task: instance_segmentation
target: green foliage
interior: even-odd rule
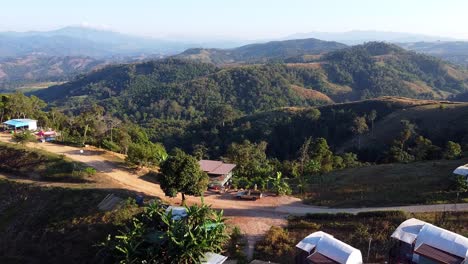
[[[183,203],[185,199],[185,194],[192,195],[202,195],[207,188],[208,182],[208,175],[201,170],[197,159],[176,148],[161,166],[161,172],[160,183],[161,187],[167,196],[174,197],[180,192],[182,196]]]
[[[222,212],[215,211],[206,205],[186,207],[187,213],[187,217],[180,219],[172,219],[172,212],[166,213],[164,209],[160,204],[155,203],[147,207],[142,215],[134,218],[130,224],[120,231],[120,235],[109,235],[107,240],[103,244],[116,261],[123,263],[201,263],[206,252],[220,252],[229,237],[226,232],[226,228]]]
[[[255,248],[256,252],[258,258],[267,260],[273,260],[277,261],[282,259],[285,260],[285,255],[292,259],[294,252],[294,246],[296,242],[293,240],[288,231],[280,227],[272,226],[268,231],[263,239],[257,243]]]
[[[96,174],[97,172],[95,168],[91,167],[86,167],[83,171],[83,173],[87,175],[88,176],[92,176]]]
[[[342,156],[341,156],[343,160],[344,167],[348,168],[352,168],[360,166],[361,163],[359,162],[356,154],[351,152],[347,152],[347,153],[342,154]]]
[[[13,140],[14,141],[20,144],[24,145],[29,142],[37,142],[35,135],[28,130],[26,130],[24,131],[15,133],[12,138]]]
[[[102,146],[105,148],[111,151],[115,152],[119,152],[121,151],[121,147],[116,143],[105,139],[104,141],[103,139]]]
[[[164,147],[164,146],[158,143],[153,143],[149,141],[145,143],[133,143],[129,145],[126,161],[132,164],[143,166],[157,166],[166,160],[168,156]]]
[[[283,179],[282,174],[281,172],[276,172],[276,177],[272,177],[270,178],[270,182],[272,186],[271,188],[273,192],[274,192],[278,195],[286,195],[291,194],[292,191],[287,182]]]
[[[465,176],[459,175],[455,175],[451,177],[452,185],[451,189],[457,192],[462,193],[467,192],[468,190],[468,184],[467,177]]]
[[[390,148],[388,152],[388,156],[387,161],[390,162],[395,162],[408,163],[414,161],[414,156],[410,154],[404,150],[403,149],[401,142],[397,141],[395,141],[393,145]]]
[[[226,160],[232,163],[236,164],[235,173],[236,177],[240,177],[253,178],[257,176],[265,177],[271,173],[272,169],[267,159],[266,153],[265,153],[267,145],[266,142],[261,142],[257,144],[253,143],[249,141],[245,141],[240,144],[236,143],[232,143],[229,147],[226,154]]]
[[[460,157],[461,155],[461,148],[460,144],[456,143],[452,141],[448,141],[444,151],[443,156],[446,159],[456,159]]]
[[[232,180],[232,186],[237,189],[239,188],[243,189],[246,189],[253,188],[253,185],[251,181],[246,177],[234,177]]]

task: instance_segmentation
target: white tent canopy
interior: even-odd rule
[[[407,243],[412,244],[416,239],[421,230],[426,223],[426,222],[413,218],[411,218],[401,223],[391,236],[391,237]]]
[[[186,217],[187,215],[187,210],[185,207],[175,206],[170,206],[166,208],[166,214],[169,214],[169,212],[172,212],[172,219],[175,220],[179,220]]]
[[[412,218],[403,222],[394,232],[390,237],[400,240],[409,244],[413,244],[415,241],[415,250],[417,250],[420,246],[424,244],[463,258],[468,258],[468,238],[417,219]]]
[[[468,238],[462,236],[447,230],[438,227],[430,224],[425,224],[421,230],[416,240],[415,249],[419,248],[421,245],[425,244],[460,257],[464,258],[468,258]]]
[[[308,253],[310,253],[317,245],[320,239],[321,241],[322,237],[327,236],[334,237],[322,231],[318,231],[311,234],[306,237],[297,244],[296,247],[303,250]]]
[[[453,172],[455,174],[463,176],[467,176],[468,174],[468,166],[466,165],[462,165],[464,166],[460,166],[456,168]]]
[[[301,249],[309,253],[315,249],[315,253],[319,253],[342,264],[362,264],[362,256],[360,250],[357,249],[341,241],[336,239],[331,235],[321,231],[319,231],[309,235],[297,244],[296,247]]]

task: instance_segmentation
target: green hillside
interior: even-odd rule
[[[259,63],[274,60],[283,60],[292,57],[313,54],[320,54],[340,49],[346,48],[347,46],[338,42],[326,41],[311,38],[309,39],[303,39],[280,41],[274,41],[265,43],[253,44],[247,45],[232,49],[189,49],[174,57],[180,58],[197,60],[202,62],[219,64],[240,63]]]
[[[220,68],[210,64],[187,60],[171,59],[153,61],[142,63],[113,66],[82,76],[71,82],[35,92],[34,94],[57,105],[73,109],[87,103],[95,102],[121,117],[125,116],[136,122],[146,122],[154,118],[161,119],[192,120],[206,117],[222,108],[229,108],[241,115],[249,114],[281,107],[318,105],[386,96],[403,96],[413,98],[445,98],[465,91],[467,87],[468,73],[435,58],[406,51],[396,46],[383,43],[370,43],[329,53],[311,63],[281,63],[233,66]]]
[[[389,145],[398,136],[402,129],[401,120],[408,119],[412,122],[416,122],[420,126],[421,134],[428,137],[440,146],[444,145],[448,139],[461,142],[460,136],[468,127],[451,125],[457,118],[461,118],[468,109],[468,104],[457,104],[443,103],[445,108],[441,113],[439,101],[417,100],[405,98],[385,97],[357,102],[328,105],[315,108],[308,107],[304,108],[292,107],[282,108],[246,116],[227,122],[224,126],[211,122],[204,122],[200,124],[189,125],[180,133],[175,133],[175,128],[162,128],[156,124],[149,124],[148,133],[153,136],[154,140],[163,142],[169,147],[177,146],[188,149],[192,146],[202,143],[206,144],[212,156],[222,155],[232,142],[241,142],[245,140],[256,142],[264,141],[268,143],[267,152],[269,156],[281,159],[295,159],[299,149],[308,137],[316,138],[321,137],[325,138],[332,149],[341,152],[352,151],[361,153],[364,160],[373,161],[385,154]],[[355,117],[365,117],[368,130],[362,136],[361,148],[358,152],[357,146],[356,135],[353,131]],[[453,131],[449,134],[436,134],[434,129],[429,135],[421,130],[431,130],[431,121],[434,116],[441,117],[436,119],[440,128]],[[375,110],[374,130],[368,117]],[[417,118],[411,118],[407,115],[414,112],[419,114]],[[396,121],[395,123],[385,124],[389,118]],[[418,112],[422,109],[435,109],[429,112]],[[368,140],[372,131],[375,141]],[[452,111],[461,113],[456,116]],[[448,113],[447,119],[442,117]],[[153,133],[158,127],[160,131]],[[372,151],[379,152],[376,156]],[[161,129],[168,133],[162,133]]]

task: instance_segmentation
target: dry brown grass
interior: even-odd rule
[[[333,103],[333,101],[331,98],[324,94],[320,92],[315,90],[309,89],[299,86],[295,85],[291,85],[290,88],[300,96],[307,99],[315,100],[324,102],[329,103]]]

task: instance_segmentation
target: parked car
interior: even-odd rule
[[[248,190],[244,191],[241,191],[236,194],[236,197],[237,199],[252,200],[254,201],[263,197],[263,194],[259,191]]]

